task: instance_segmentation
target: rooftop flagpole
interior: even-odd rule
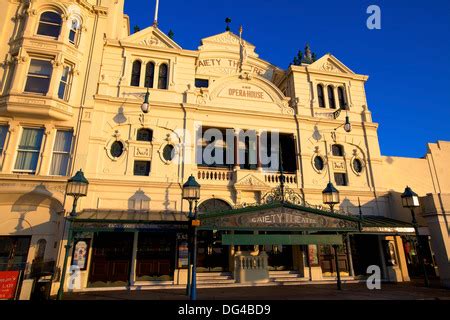
[[[156,0],[156,3],[155,12],[153,26],[156,27],[158,27],[158,18],[159,4],[159,0]]]

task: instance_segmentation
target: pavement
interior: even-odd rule
[[[198,300],[445,300],[450,301],[450,289],[440,288],[438,283],[429,288],[423,287],[422,283],[418,282],[410,282],[408,283],[382,283],[380,290],[369,290],[365,283],[353,283],[343,284],[341,291],[337,290],[336,285],[329,284],[311,285],[275,286],[261,287],[238,287],[203,289],[198,289]],[[66,293],[63,300],[188,300],[185,294],[185,290],[179,289],[151,289],[153,290],[119,291],[108,291],[73,293]]]

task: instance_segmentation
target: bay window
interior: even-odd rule
[[[34,93],[45,95],[48,93],[51,77],[53,69],[52,63],[48,60],[35,59],[31,59],[25,88],[25,92]]]
[[[58,38],[60,34],[62,25],[62,19],[60,14],[55,12],[49,11],[42,13],[41,17],[40,18],[37,34],[51,37]]]
[[[63,71],[60,82],[58,93],[58,97],[63,100],[68,101],[69,99],[69,92],[71,79],[72,67],[69,65],[65,65]]]

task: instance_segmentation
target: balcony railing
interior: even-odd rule
[[[266,183],[271,184],[279,184],[280,182],[280,174],[278,173],[265,173],[264,175],[264,179]],[[296,174],[284,174],[285,178],[285,184],[293,184],[291,185],[297,184],[297,178]]]
[[[233,177],[233,172],[227,169],[219,169],[203,168],[199,168],[197,172],[197,176],[198,180],[207,181],[220,181],[227,182],[232,181]]]

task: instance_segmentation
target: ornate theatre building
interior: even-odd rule
[[[377,134],[378,124],[373,121],[364,89],[368,76],[357,74],[330,53],[315,60],[308,48],[301,62],[282,70],[259,57],[253,44],[244,40],[242,31],[234,33],[230,31],[204,37],[196,50],[183,49],[156,24],[132,34],[122,0],[30,1],[0,0],[0,55],[2,60],[0,71],[0,270],[23,270],[26,278],[45,268],[53,282],[52,293],[59,289],[67,242],[69,242],[65,290],[87,290],[159,285],[180,286],[187,282],[187,258],[188,203],[182,199],[182,185],[192,174],[201,186],[201,196],[197,207],[199,219],[197,264],[199,285],[270,284],[335,280],[337,265],[343,279],[356,280],[366,277],[368,266],[379,266],[384,281],[400,282],[423,274],[418,262],[417,245],[410,210],[402,207],[401,195],[408,185],[420,196],[420,206],[416,211],[426,268],[430,277],[439,277],[443,285],[450,286],[450,243],[449,239],[450,185],[450,142],[430,143],[423,159],[381,156]],[[87,196],[79,199],[76,216],[70,216],[73,198],[66,195],[66,181],[81,168],[89,182]],[[322,202],[322,192],[330,181],[340,193],[340,202],[332,210]],[[147,95],[149,112],[143,113],[142,104]]]

